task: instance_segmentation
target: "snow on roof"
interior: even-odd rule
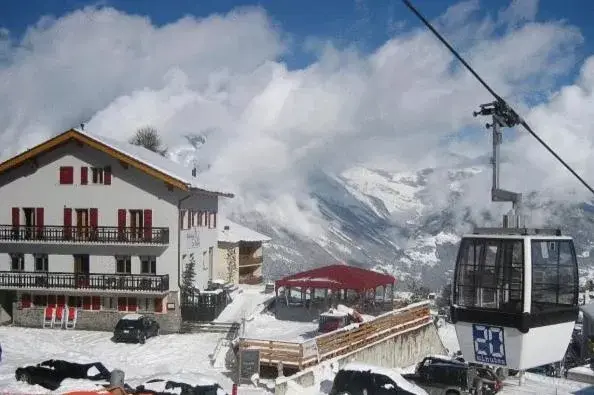
[[[393,380],[400,389],[407,391],[413,394],[422,395],[427,395],[427,392],[420,387],[406,380],[395,370],[390,369],[362,363],[352,362],[345,365],[341,370],[352,371],[359,371],[361,372],[368,371],[388,377]]]
[[[129,313],[131,314],[126,314],[126,315],[122,317],[122,319],[127,320],[138,320],[143,317],[142,316],[142,315],[134,313]]]
[[[244,242],[267,242],[271,240],[271,238],[234,222],[225,217],[220,217],[219,222],[220,227],[219,230],[218,242],[222,242],[235,243],[243,241]]]
[[[205,185],[196,178],[192,176],[192,171],[191,169],[157,153],[143,147],[101,136],[90,133],[88,131],[75,128],[74,130],[82,135],[94,140],[134,159],[188,185],[189,187],[232,197],[232,193],[218,190],[212,186]]]

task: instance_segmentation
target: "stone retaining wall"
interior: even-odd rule
[[[91,311],[79,309],[77,318],[76,329],[85,330],[107,331],[112,332],[118,320],[125,315],[130,313],[115,311]],[[171,295],[168,299],[169,303],[175,302],[175,310],[170,310],[165,313],[139,312],[139,314],[154,316],[160,326],[160,332],[164,334],[180,332],[181,324],[181,315],[176,295]],[[43,323],[43,308],[35,308],[17,309],[18,302],[15,302],[13,306],[13,324],[17,326],[41,328]]]

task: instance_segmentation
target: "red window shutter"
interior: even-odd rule
[[[126,210],[124,209],[118,209],[118,238],[120,239],[124,239],[125,237],[126,217]]]
[[[89,296],[83,296],[83,310],[90,310],[91,308],[91,297]]]
[[[13,227],[18,227],[20,224],[20,208],[16,207],[13,207],[12,210],[12,223]]]
[[[31,307],[31,295],[25,293],[21,295],[21,307],[23,308],[27,308]]]
[[[112,177],[111,168],[110,166],[106,166],[104,169],[104,185],[111,185],[111,179]]]
[[[144,228],[144,237],[146,241],[151,241],[152,237],[152,210],[150,209],[145,209],[144,212],[144,218],[143,222]]]
[[[154,301],[154,308],[155,312],[160,313],[162,312],[163,308],[163,299],[161,298],[155,298]]]
[[[43,239],[44,221],[44,208],[36,208],[36,219],[35,217],[37,228],[37,235],[39,239]]]
[[[92,310],[100,310],[101,304],[101,300],[99,296],[93,296],[92,299]]]
[[[98,226],[98,209],[96,208],[91,208],[90,211],[90,224],[91,228],[97,228]]]
[[[57,295],[56,299],[56,307],[64,307],[65,303],[65,296],[63,295]]]
[[[127,298],[125,297],[119,297],[118,300],[118,311],[126,311],[127,309]]]
[[[64,216],[63,220],[64,226],[64,238],[68,240],[71,236],[72,220],[72,209],[70,208],[64,208]]]
[[[81,169],[81,185],[87,185],[88,183],[88,167],[84,166],[82,166]]]
[[[59,178],[60,184],[73,184],[74,174],[74,170],[72,166],[61,166],[59,172]]]
[[[136,298],[132,297],[128,297],[127,299],[127,303],[128,311],[133,312],[137,311],[137,302]]]

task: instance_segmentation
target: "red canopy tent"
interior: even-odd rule
[[[277,291],[281,287],[292,287],[340,290],[354,290],[359,293],[369,290],[373,290],[381,286],[394,285],[396,280],[393,276],[351,266],[338,264],[335,264],[303,272],[288,276],[275,282]]]

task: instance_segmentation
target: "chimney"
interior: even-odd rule
[[[195,177],[196,177],[197,173],[197,170],[195,166],[192,170],[192,176]]]
[[[80,125],[81,130],[83,130],[84,132],[85,125],[86,124],[82,123]]]

